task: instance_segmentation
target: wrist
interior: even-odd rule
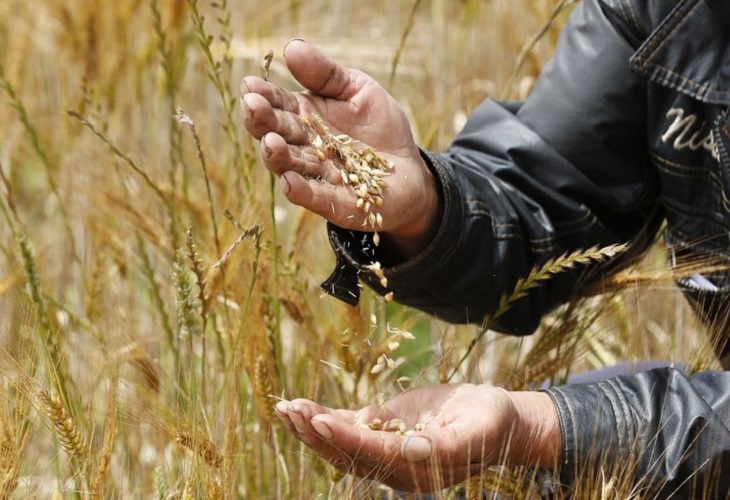
[[[420,163],[419,167],[423,173],[423,189],[418,197],[419,205],[414,211],[415,218],[407,224],[394,229],[383,235],[383,240],[390,251],[395,252],[404,260],[411,258],[425,249],[435,237],[440,227],[443,216],[444,207],[440,187],[433,172],[428,167],[423,157],[419,154]]]
[[[554,468],[559,464],[562,453],[562,445],[558,413],[550,396],[541,392],[509,392],[509,396],[515,408],[516,416],[512,431],[512,441],[509,456],[512,463],[516,465],[535,465],[542,468]]]

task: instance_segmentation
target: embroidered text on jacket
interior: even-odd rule
[[[671,108],[666,115],[667,118],[674,118],[673,122],[661,138],[664,143],[668,143],[674,136],[674,140],[671,145],[677,151],[682,151],[688,149],[696,151],[702,148],[710,152],[712,156],[715,160],[719,161],[719,153],[712,129],[707,134],[703,136],[704,122],[700,123],[700,127],[693,132],[695,126],[699,120],[697,114],[692,114],[685,116],[685,111],[681,108]]]

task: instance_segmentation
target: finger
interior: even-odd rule
[[[362,82],[356,76],[362,74],[348,69],[326,56],[318,49],[302,40],[295,39],[288,42],[284,49],[284,55],[285,61],[292,75],[307,89],[315,94],[340,100],[347,100],[354,96],[362,86]]]
[[[329,183],[338,184],[343,180],[330,161],[323,162],[310,147],[295,146],[287,144],[283,137],[275,133],[268,133],[261,138],[262,150],[262,158],[267,169],[276,174],[280,175],[287,171],[291,170],[305,177],[326,179]]]
[[[335,466],[342,470],[349,470],[352,466],[352,458],[338,449],[336,443],[330,443],[331,435],[325,430],[311,426],[313,417],[324,414],[351,425],[355,418],[355,413],[347,410],[334,410],[322,407],[310,401],[298,399],[286,404],[283,409],[292,425],[295,436],[319,455]]]
[[[241,97],[241,104],[244,115],[244,121],[246,128],[251,135],[257,139],[269,132],[275,132],[282,136],[288,143],[302,145],[307,143],[309,139],[307,132],[304,126],[299,120],[298,116],[292,112],[276,109],[262,96],[256,93],[247,93]]]
[[[296,436],[323,458],[340,470],[385,483],[391,486],[407,490],[435,491],[462,480],[472,472],[484,467],[478,464],[457,464],[434,455],[420,462],[410,462],[404,459],[404,452],[413,442],[395,434],[362,428],[355,424],[366,414],[386,416],[374,405],[357,412],[327,409],[307,400],[296,400],[286,406],[285,411],[290,413],[297,428]],[[405,453],[413,459],[413,449]]]
[[[347,422],[327,414],[319,414],[312,418],[312,426],[319,431],[319,435],[325,435],[329,444],[361,464],[373,466],[384,464],[398,465],[402,461],[400,450],[404,440],[403,436],[391,432],[377,431]]]
[[[242,79],[240,91],[241,96],[250,93],[255,93],[261,95],[270,103],[272,107],[293,113],[299,114],[299,104],[294,94],[280,87],[255,76],[247,76]]]
[[[280,181],[284,194],[291,203],[305,208],[341,227],[355,228],[359,227],[363,219],[363,214],[361,210],[357,210],[356,205],[355,195],[340,185],[326,184],[316,180],[306,178],[291,170],[280,175]]]
[[[323,453],[323,447],[315,450],[337,468],[353,473],[360,477],[365,477],[383,482],[391,486],[408,490],[434,491],[462,480],[479,467],[472,464],[455,463],[436,453],[430,445],[426,453],[418,442],[422,437],[414,435],[405,437],[392,433],[367,429],[335,419],[326,414],[320,414],[312,418],[312,425],[316,428],[326,427],[329,438],[324,440],[327,450]]]
[[[355,412],[347,410],[335,410],[323,407],[311,401],[304,399],[295,399],[285,407],[286,414],[296,429],[299,439],[309,446],[317,448],[321,446],[323,437],[320,431],[312,426],[312,419],[317,416],[322,415],[326,415],[349,425],[352,425],[356,417]]]
[[[292,404],[296,406],[305,418],[311,420],[315,415],[326,414],[338,419],[351,423],[354,422],[357,416],[357,412],[351,410],[341,409],[334,409],[322,406],[310,400],[302,398],[297,398],[292,401]]]
[[[289,416],[287,412],[287,406],[291,404],[287,400],[282,400],[277,403],[274,407],[275,412],[282,423],[289,431],[296,432],[296,429]]]
[[[369,425],[376,419],[378,419],[382,422],[399,417],[384,405],[370,405],[370,406],[363,408],[357,412],[357,416],[355,421],[355,425]]]

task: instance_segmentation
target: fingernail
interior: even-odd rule
[[[288,195],[291,190],[291,186],[286,178],[286,174],[282,174],[280,177],[280,185],[282,190],[285,195]]]
[[[288,401],[282,400],[277,403],[274,407],[275,410],[279,413],[283,415],[286,415],[290,404]]]
[[[244,94],[250,93],[250,89],[245,81],[245,77],[241,82],[241,96],[246,95]]]
[[[265,154],[266,158],[270,158],[272,151],[268,146],[266,143],[266,137],[269,135],[267,134],[262,137],[261,142],[263,150]]]
[[[287,412],[290,412],[298,414],[300,413],[300,409],[298,406],[291,402],[290,401],[287,405],[286,410],[287,408]]]
[[[322,421],[315,418],[310,421],[312,426],[322,438],[326,440],[330,440],[333,438],[333,434],[331,430],[327,424]]]
[[[413,462],[419,462],[424,461],[430,458],[432,453],[432,444],[430,439],[422,436],[410,436],[405,440],[401,446],[401,454],[406,461]]]
[[[291,421],[287,413],[283,412],[275,406],[274,409],[276,415],[284,427],[290,431],[296,432],[296,429]]]
[[[289,44],[296,41],[305,42],[306,44],[306,41],[304,39],[300,38],[294,38],[290,40],[285,44],[283,51],[284,56],[286,56],[286,50]]]
[[[245,98],[247,94],[242,96],[241,95],[240,101],[242,110],[244,111],[246,119],[250,119],[251,115],[251,110],[248,105]]]

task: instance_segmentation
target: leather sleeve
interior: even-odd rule
[[[560,418],[563,450],[562,476],[573,479],[595,474],[600,465],[606,476],[633,474],[639,479],[643,498],[725,498],[730,488],[730,372],[705,372],[689,377],[674,369],[664,368],[633,375],[622,376],[597,383],[551,388],[547,390],[556,406]]]
[[[658,206],[658,186],[648,160],[645,126],[646,83],[630,71],[629,60],[634,48],[615,30],[613,22],[596,0],[586,0],[572,14],[552,60],[546,67],[529,99],[521,105],[486,101],[473,112],[463,131],[444,154],[424,153],[442,189],[444,213],[440,231],[427,249],[408,262],[392,265],[387,254],[369,255],[361,249],[363,235],[330,227],[330,239],[340,255],[339,269],[350,267],[361,270],[361,278],[381,293],[385,291],[363,266],[377,260],[385,265],[389,288],[396,300],[453,323],[478,322],[495,308],[501,295],[511,292],[516,281],[550,258],[578,249],[631,241],[638,252],[651,242],[662,215]],[[570,297],[584,284],[585,268],[560,274],[516,303],[492,328],[514,334],[531,334],[544,314]]]

